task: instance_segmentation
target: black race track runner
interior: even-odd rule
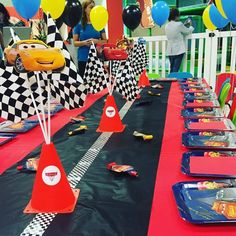
[[[162,143],[162,139],[166,113],[168,96],[170,84],[165,82],[163,90],[159,90],[147,88],[143,89],[141,93],[142,98],[134,102],[130,109],[122,121],[126,126],[125,131],[121,133],[113,133],[110,138],[79,182],[77,186],[81,191],[75,210],[72,214],[63,214],[57,215],[43,233],[44,236],[143,236],[147,235],[156,174],[158,166],[159,156]],[[14,166],[3,174],[0,178],[0,236],[11,236],[20,235],[29,224],[35,216],[34,214],[24,214],[23,210],[27,204],[31,197],[32,188],[35,174],[19,173]],[[77,125],[67,124],[53,137],[53,141],[59,154],[61,160],[67,174],[69,173],[101,134],[96,132],[100,119],[104,103],[105,96],[95,103],[92,107],[82,114],[87,119],[82,123],[88,126],[87,133],[69,137],[67,132],[76,128]],[[116,162],[119,164],[130,164],[140,173],[138,178],[118,174],[107,170],[106,165],[111,162]],[[149,134],[153,134],[154,138],[151,142],[145,142],[134,138],[132,134],[134,130],[140,131]],[[118,93],[114,95],[118,109],[121,109],[125,102]],[[28,157],[39,155],[40,151],[40,147],[31,153]],[[149,89],[154,93],[161,93],[161,96],[151,96],[146,93]],[[63,198],[63,196],[58,196],[58,198]]]

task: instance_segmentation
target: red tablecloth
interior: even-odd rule
[[[177,182],[186,181],[194,181],[198,178],[192,178],[184,175],[180,172],[182,153],[187,151],[182,145],[181,135],[184,131],[184,123],[180,114],[182,107],[183,96],[181,91],[180,91],[178,83],[172,83],[168,101],[167,118],[166,116],[165,130],[157,174],[150,220],[148,236],[208,236],[236,236],[236,225],[231,224],[211,225],[194,225],[183,220],[179,215],[179,214],[172,191],[172,185]]]

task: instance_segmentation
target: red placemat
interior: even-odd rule
[[[228,128],[225,124],[224,121],[212,121],[210,122],[193,122],[189,124],[187,128],[193,130],[228,130]]]
[[[209,174],[213,174],[232,175],[236,175],[236,157],[229,156],[219,157],[196,157],[192,156],[191,158],[190,156],[190,173]]]
[[[199,102],[195,101],[197,102],[189,102],[184,106],[188,108],[201,107],[214,107],[214,105],[212,101]]]

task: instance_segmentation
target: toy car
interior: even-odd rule
[[[4,51],[5,61],[6,59],[6,65],[14,66],[16,70],[20,73],[30,71],[46,71],[55,70],[59,71],[63,69],[65,65],[65,59],[60,49],[58,48],[52,48],[43,42],[39,40],[20,40],[15,43],[11,46],[7,47]]]

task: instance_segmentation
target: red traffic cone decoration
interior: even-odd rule
[[[108,95],[106,101],[105,105],[103,109],[103,112],[97,132],[121,132],[124,130],[125,126],[125,125],[122,124],[118,111],[114,98],[112,95]]]
[[[29,203],[25,209],[23,213],[69,213],[73,211],[75,207],[79,194],[79,189],[72,190],[67,179],[66,175],[54,145],[53,142],[49,144],[43,144],[38,168],[32,193],[32,197]]]
[[[143,87],[150,86],[151,85],[146,72],[146,69],[144,69],[140,76],[138,83],[138,87]]]

